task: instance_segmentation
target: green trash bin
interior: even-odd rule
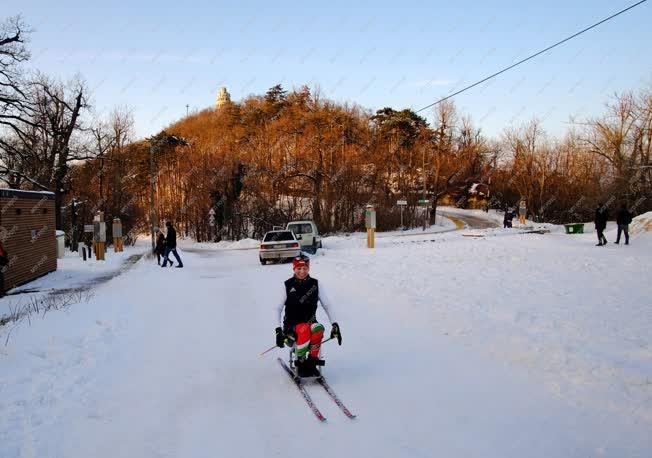
[[[578,223],[574,224],[565,224],[565,229],[567,234],[573,234],[584,233],[584,224],[582,223]]]

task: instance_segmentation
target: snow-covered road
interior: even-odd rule
[[[92,301],[19,324],[0,351],[0,457],[252,457],[263,456],[492,457],[648,457],[652,455],[652,349],[649,270],[651,238],[642,235],[629,246],[593,247],[593,235],[517,235],[495,228],[482,239],[463,238],[459,232],[420,237],[379,237],[375,251],[364,248],[364,241],[353,237],[327,237],[324,250],[313,257],[312,274],[330,287],[343,335],[343,345],[325,344],[326,378],[359,419],[348,420],[316,385],[308,389],[329,422],[319,424],[275,361],[274,352],[262,360],[257,354],[274,343],[273,305],[282,281],[291,275],[290,264],[260,266],[256,250],[212,250],[203,245],[182,253],[185,269],[162,269],[144,259],[128,272],[97,288]],[[3,346],[7,329],[0,329]]]

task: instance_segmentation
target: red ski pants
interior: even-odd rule
[[[308,353],[313,357],[318,357],[324,332],[324,326],[319,323],[314,323],[310,324],[306,323],[301,323],[295,326],[296,337],[296,352],[298,357],[305,357]]]

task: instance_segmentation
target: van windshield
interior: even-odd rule
[[[308,223],[304,223],[306,224],[292,224],[288,226],[289,227],[287,228],[296,234],[308,234],[312,233],[312,225]]]
[[[277,232],[270,232],[265,235],[264,242],[283,241],[294,241],[295,239],[291,231],[281,231]]]

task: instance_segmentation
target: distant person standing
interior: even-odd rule
[[[505,210],[503,224],[504,224],[504,228],[511,228],[512,226],[512,221],[514,217],[514,215],[509,207]]]
[[[156,230],[156,244],[154,252],[156,253],[157,257],[157,264],[160,265],[161,263],[161,257],[165,257],[165,237],[158,227]]]
[[[167,231],[165,239],[165,255],[161,267],[167,267],[168,260],[172,266],[173,262],[169,260],[169,256],[171,251],[173,253],[177,261],[177,268],[182,268],[183,264],[177,252],[176,247],[176,231],[169,220],[166,223]]]
[[[604,207],[602,203],[599,203],[595,211],[594,223],[597,233],[599,243],[595,246],[602,246],[607,244],[606,238],[604,235],[604,231],[606,228],[608,217],[608,211],[606,207]]]
[[[615,243],[618,245],[623,231],[625,235],[625,245],[628,245],[629,243],[628,225],[632,222],[632,217],[633,215],[629,212],[625,203],[622,203],[617,215],[616,219],[618,227],[617,232],[617,239]]]

